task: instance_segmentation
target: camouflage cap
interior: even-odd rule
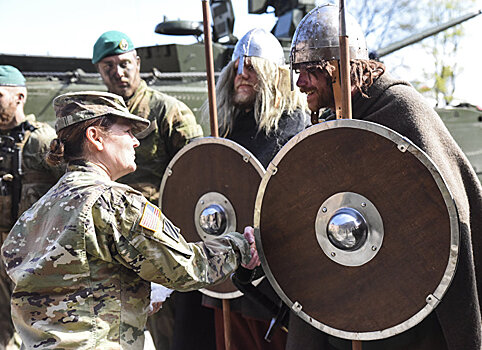
[[[55,128],[57,132],[68,126],[91,119],[109,115],[127,119],[133,122],[133,132],[137,133],[147,128],[150,124],[149,120],[140,117],[132,114],[128,110],[122,97],[112,93],[95,91],[83,91],[68,93],[58,96],[54,99],[53,104],[57,119],[56,118]]]
[[[93,50],[93,54],[92,63],[95,64],[107,56],[111,56],[120,54],[128,52],[134,50],[135,48],[130,38],[125,34],[121,32],[117,31],[109,31],[104,33],[99,37],[94,46]]]
[[[0,65],[0,86],[25,86],[26,81],[24,77],[20,71],[16,68],[10,65]]]

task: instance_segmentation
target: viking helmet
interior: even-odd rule
[[[237,74],[242,74],[244,65],[244,57],[260,57],[278,65],[282,65],[285,64],[285,59],[283,49],[276,37],[263,29],[256,28],[247,32],[236,44],[232,57],[232,62],[240,58]]]
[[[329,4],[316,7],[305,16],[299,24],[294,34],[291,46],[290,59],[290,66],[292,67],[298,64],[311,62],[316,63],[331,60],[340,59],[339,48],[339,7]],[[346,12],[346,32],[349,39],[349,45],[350,59],[368,59],[368,55],[365,38],[363,32],[354,17]]]

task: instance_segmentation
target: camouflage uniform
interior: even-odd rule
[[[133,173],[125,176],[118,181],[127,184],[140,191],[153,203],[158,203],[160,183],[165,169],[172,158],[190,139],[203,136],[202,128],[196,121],[195,117],[185,104],[172,97],[148,87],[145,81],[141,80],[140,86],[132,97],[126,103],[130,113],[148,119],[151,123],[150,127],[144,131],[135,135],[141,144],[136,150],[136,162],[139,168]]]
[[[197,122],[191,111],[185,104],[174,98],[148,87],[145,81],[141,80],[139,87],[134,94],[126,103],[130,113],[143,117],[151,121],[150,127],[143,132],[136,135],[140,142],[140,146],[136,148],[136,162],[138,166],[136,171],[121,178],[119,182],[126,183],[142,193],[151,202],[158,204],[161,179],[168,164],[177,151],[188,143],[190,139],[203,136],[202,128]],[[163,309],[149,317],[148,326],[158,350],[169,350],[173,329],[176,298],[175,293],[163,303]]]
[[[56,137],[54,129],[45,123],[37,122],[34,115],[28,115],[25,122],[10,130],[0,130],[0,135],[13,137],[17,145],[22,148],[22,161],[21,194],[18,211],[19,215],[25,211],[53,186],[60,176],[60,169],[50,167],[45,163],[44,156],[49,148],[50,141]],[[5,272],[4,264],[0,262],[0,349],[11,339],[14,329],[10,315],[10,306],[11,282]],[[15,222],[11,215],[12,203],[12,194],[2,195],[0,197],[0,230],[2,243]],[[12,157],[5,154],[0,154],[0,177],[12,171]]]
[[[172,288],[189,290],[203,287],[226,278],[241,262],[246,263],[250,260],[250,246],[240,233],[231,233],[205,243],[186,243],[178,229],[138,192],[128,186],[111,181],[101,169],[91,163],[77,162],[69,166],[68,171],[50,191],[21,216],[5,241],[2,250],[8,273],[16,285],[12,297],[12,315],[15,325],[27,348],[46,349],[51,348],[76,349],[142,349],[149,301],[150,281]]]

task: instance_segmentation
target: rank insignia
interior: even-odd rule
[[[118,47],[122,50],[125,51],[127,50],[129,45],[126,39],[122,39],[119,43]]]
[[[139,225],[145,228],[150,230],[155,231],[157,230],[162,220],[161,217],[162,215],[160,209],[148,202],[145,205]]]
[[[179,228],[175,227],[169,220],[165,219],[163,221],[163,232],[171,238],[177,242],[179,242]]]

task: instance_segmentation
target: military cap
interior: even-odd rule
[[[128,52],[134,50],[135,48],[130,38],[125,34],[121,32],[117,31],[109,31],[104,33],[99,37],[94,46],[93,50],[93,54],[92,63],[95,64],[101,60],[106,57],[120,54]]]
[[[130,120],[134,125],[133,132],[136,133],[146,129],[150,124],[149,120],[143,118],[132,114],[128,110],[122,97],[112,93],[95,91],[83,91],[68,93],[58,96],[54,99],[53,104],[57,119],[56,118],[55,128],[57,132],[68,126],[91,119],[109,115]]]
[[[0,65],[0,85],[3,86],[25,86],[25,79],[21,72],[16,68],[12,66],[8,65]]]

